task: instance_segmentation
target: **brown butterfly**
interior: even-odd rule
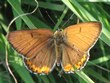
[[[24,56],[24,62],[26,66],[31,72],[39,74],[43,74],[41,73],[47,74],[52,71],[56,64],[59,66],[61,64],[62,69],[66,72],[70,73],[76,71],[74,70],[79,70],[83,68],[88,60],[89,58],[89,51],[93,45],[94,45],[98,38],[101,32],[101,23],[97,22],[85,22],[87,23],[82,23],[74,25],[68,27],[63,30],[60,29],[54,32],[48,29],[43,29],[25,30],[21,30],[9,33],[8,38],[8,39],[10,43],[17,51],[18,52]]]

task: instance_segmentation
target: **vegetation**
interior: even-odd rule
[[[0,3],[0,53],[0,83],[14,83],[14,81],[8,70],[5,60],[6,54],[8,54],[8,59],[10,68],[19,83],[68,83],[95,83],[110,83],[110,14],[110,4],[109,0],[94,0],[94,2],[92,2],[88,0],[38,0],[38,4],[33,0],[1,0]],[[80,21],[79,19],[80,22],[94,21],[98,21],[102,23],[102,33],[99,40],[98,41],[95,46],[91,49],[90,54],[90,59],[87,63],[86,67],[80,71],[76,72],[73,74],[69,74],[61,73],[61,71],[56,68],[48,75],[36,75],[29,72],[24,66],[23,61],[21,57],[16,51],[12,49],[8,42],[6,38],[6,34],[10,31],[20,30],[27,29],[44,28],[48,28],[54,30],[55,30],[59,27],[63,27],[64,28],[72,24],[76,24],[79,17]],[[8,25],[13,18],[24,13],[33,11],[36,6],[39,4],[37,11],[30,15],[26,16],[19,17],[11,26],[9,30],[7,29]],[[98,1],[103,1],[101,2]]]

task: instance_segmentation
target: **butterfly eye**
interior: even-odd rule
[[[63,30],[58,28],[57,31],[60,32]]]
[[[61,29],[58,31],[63,31]]]

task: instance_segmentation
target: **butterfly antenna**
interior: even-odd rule
[[[95,64],[94,63],[89,61],[89,63],[94,65],[95,66],[105,71],[110,73],[110,70],[100,66]]]
[[[52,19],[47,11],[45,11],[47,14],[49,18],[53,23],[55,26],[55,21]]]
[[[43,14],[41,12],[39,8],[38,11],[42,18],[43,18]]]
[[[16,17],[9,23],[8,27],[8,31],[6,32],[9,32],[9,29],[13,22],[20,17],[21,17],[33,14],[37,9],[38,9],[39,5],[37,0],[35,0],[36,4],[37,4],[35,8],[32,12],[22,14]]]
[[[72,14],[67,21],[63,24],[61,28],[63,28],[69,21],[73,16],[75,14]]]

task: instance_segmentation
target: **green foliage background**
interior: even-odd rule
[[[6,50],[6,46],[8,49],[8,55],[9,65],[16,78],[18,82],[19,83],[95,83],[110,83],[110,4],[109,0],[93,0],[93,2],[92,2],[88,0],[38,0],[39,5],[38,9],[35,13],[28,16],[24,16],[16,20],[14,24],[10,27],[10,31],[20,30],[25,29],[46,28],[48,28],[54,30],[55,30],[59,27],[64,27],[64,28],[72,24],[76,24],[77,22],[77,18],[79,18],[80,22],[95,21],[100,21],[102,24],[102,33],[99,40],[93,48],[91,49],[90,54],[90,59],[87,64],[85,68],[80,71],[73,73],[75,74],[69,74],[61,73],[59,72],[61,71],[56,68],[48,75],[35,75],[26,70],[26,69],[23,64],[22,59],[10,46],[6,38],[6,34],[9,32],[7,27],[10,21],[15,17],[22,14],[27,12],[31,12],[36,6],[37,5],[34,0],[0,0],[0,83],[14,83],[14,81],[12,77],[9,73],[5,62]],[[50,17],[52,18],[54,22],[50,19]],[[67,24],[64,23],[68,20]],[[71,14],[73,16],[70,18]]]

